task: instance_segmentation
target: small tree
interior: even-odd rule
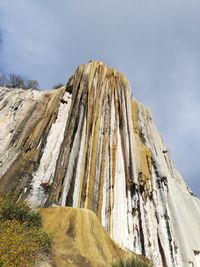
[[[37,80],[28,80],[26,86],[27,89],[31,89],[29,88],[36,89],[36,91],[39,87],[39,84]]]
[[[30,89],[32,88],[37,90],[39,88],[39,84],[37,80],[24,80],[20,75],[12,74],[7,75],[3,74],[0,74],[0,86],[4,86],[10,88],[15,88]]]
[[[8,79],[8,87],[19,88],[25,88],[24,82],[23,78],[19,75],[13,74],[9,74]]]
[[[0,77],[0,86],[7,86],[8,80],[7,81],[7,76],[5,74],[1,74]]]

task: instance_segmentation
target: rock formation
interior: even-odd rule
[[[111,239],[105,229],[101,225],[98,219],[93,212],[87,209],[59,207],[52,207],[50,208],[43,208],[39,210],[44,220],[44,227],[47,232],[54,235],[53,256],[53,260],[56,266],[61,267],[111,267],[111,263],[118,262],[120,258],[125,260],[127,260],[134,256],[129,252],[122,249]],[[144,257],[138,257],[145,261]]]
[[[200,200],[192,194],[182,178],[175,168],[168,151],[154,124],[150,110],[137,101],[132,97],[129,83],[124,76],[114,69],[109,68],[100,62],[91,62],[85,65],[80,65],[65,87],[50,91],[42,91],[0,88],[0,193],[12,192],[21,198],[27,198],[33,208],[56,205],[85,208],[93,210],[97,215],[102,224],[115,241],[134,252],[142,254],[151,259],[156,267],[189,266],[199,267],[200,257]]]

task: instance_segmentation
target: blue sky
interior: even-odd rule
[[[100,60],[124,73],[131,82],[134,96],[142,102],[150,107],[153,112],[156,124],[171,152],[173,158],[178,169],[194,192],[200,196],[200,166],[199,162],[200,144],[200,107],[199,103],[200,95],[200,0],[103,0],[99,1],[89,0],[80,1],[76,0],[71,1],[65,0],[0,0],[0,72],[21,74],[25,78],[38,80],[42,88],[49,88],[59,82],[65,83],[79,64],[88,62],[90,60]]]

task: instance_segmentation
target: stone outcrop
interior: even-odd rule
[[[124,76],[114,69],[109,68],[100,62],[91,62],[79,67],[69,81],[66,87],[51,91],[40,91],[0,88],[0,193],[12,192],[21,198],[27,198],[33,208],[55,205],[86,208],[94,211],[105,228],[115,241],[134,252],[142,254],[151,259],[156,267],[187,266],[198,266],[200,254],[200,201],[191,192],[180,175],[175,168],[168,151],[154,124],[150,110],[137,101],[132,97],[130,85]]]
[[[110,237],[104,228],[103,228],[95,214],[91,211],[87,209],[59,207],[54,207],[50,208],[43,208],[39,210],[43,218],[44,228],[48,233],[53,234],[54,238],[53,249],[53,260],[56,266],[61,267],[111,267],[113,263],[119,262],[120,259],[127,260],[131,259],[134,255],[118,246]],[[149,262],[144,257],[134,256],[142,261]]]

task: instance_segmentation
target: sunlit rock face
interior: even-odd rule
[[[53,261],[56,267],[113,267],[112,262],[117,262],[121,259],[127,260],[135,256],[140,260],[148,263],[147,259],[124,250],[116,244],[102,226],[94,213],[89,209],[65,207],[51,207],[49,208],[45,208],[39,209],[43,219],[43,224],[46,231],[54,236],[54,242],[52,250],[53,257]],[[152,267],[149,263],[148,267]]]
[[[200,200],[189,191],[187,186],[173,164],[168,151],[153,122],[151,112],[144,106],[132,97],[130,85],[123,75],[99,62],[91,62],[79,67],[66,86],[57,90],[41,92],[30,90],[0,88],[0,193],[11,192],[22,198],[27,198],[32,207],[57,205],[88,208],[95,212],[103,225],[114,240],[133,251],[144,255],[151,259],[156,267],[187,266],[199,267],[200,247]]]

